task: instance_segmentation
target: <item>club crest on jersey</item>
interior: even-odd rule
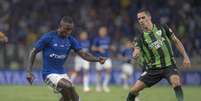
[[[162,35],[162,32],[163,31],[159,30],[155,33],[160,36]]]

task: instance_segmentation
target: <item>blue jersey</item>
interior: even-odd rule
[[[132,58],[133,50],[132,48],[126,48],[124,49],[123,49],[121,53],[123,57],[127,57],[129,59],[126,61],[124,62],[130,63],[133,57]]]
[[[90,46],[90,41],[88,40],[79,40],[79,42],[82,48],[82,51],[87,52],[89,52]]]
[[[70,51],[72,49],[76,51],[78,51],[82,48],[81,47],[79,43],[73,36],[69,36],[64,38],[60,37],[56,31],[55,31],[44,34],[36,43],[35,46],[36,50],[44,52],[43,53],[43,68],[42,72],[43,78],[44,80],[48,74],[53,73],[57,73],[61,74],[66,72],[65,71],[63,67],[64,63],[67,58]]]
[[[102,52],[96,51],[94,52],[96,56],[100,57],[98,56],[106,57],[110,57],[110,53],[111,55],[110,51],[111,39],[109,36],[104,36],[106,37],[96,37],[93,41],[93,46],[95,46],[99,48],[103,48],[105,50]]]

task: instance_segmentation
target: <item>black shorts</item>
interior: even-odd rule
[[[170,82],[170,80],[169,79],[171,75],[179,75],[179,73],[178,68],[174,65],[170,65],[172,66],[169,66],[165,68],[157,70],[145,70],[141,75],[139,79],[140,81],[144,82],[147,87],[150,87],[157,83],[162,79],[164,78],[164,79],[168,80],[169,84]]]

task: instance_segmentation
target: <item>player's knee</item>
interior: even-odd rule
[[[172,84],[173,88],[179,86],[181,86],[181,83],[178,79],[177,81],[173,81]]]
[[[181,86],[181,82],[179,76],[174,76],[173,78],[172,76],[171,83],[173,87],[173,88],[179,86]]]
[[[134,94],[138,94],[141,90],[139,87],[135,86],[133,86],[130,91],[131,92]]]
[[[141,81],[138,80],[135,84],[131,89],[130,92],[134,93],[132,94],[137,94],[142,90],[145,88],[145,84]]]
[[[58,86],[64,89],[72,88],[73,86],[71,82],[65,79],[61,79],[58,84]]]

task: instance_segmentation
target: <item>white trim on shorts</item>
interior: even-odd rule
[[[110,58],[106,60],[104,64],[100,64],[98,61],[96,64],[96,70],[110,69],[112,68],[112,60]]]
[[[65,79],[72,83],[72,82],[69,76],[67,75],[69,74],[60,74],[52,73],[48,75],[47,76],[45,80],[45,83],[52,88],[57,91],[61,91],[63,89],[58,87],[57,86],[59,81],[64,78]]]
[[[82,68],[86,70],[89,70],[90,66],[90,62],[89,62],[85,60],[79,56],[76,56],[75,59],[75,69],[76,71],[80,71]]]
[[[121,71],[122,69],[122,73],[130,75],[132,75],[134,70],[133,67],[133,65],[129,63],[123,63],[122,66]]]

